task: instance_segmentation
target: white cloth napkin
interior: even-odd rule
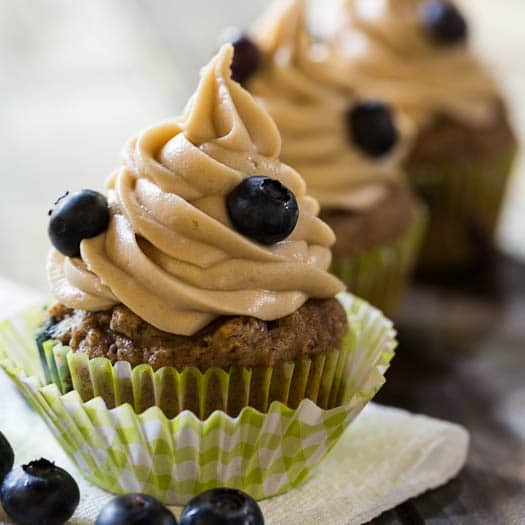
[[[466,430],[457,425],[391,408],[370,404],[343,436],[331,454],[309,481],[284,495],[261,502],[267,525],[317,525],[324,522],[333,525],[356,525],[364,523],[408,499],[441,485],[456,475],[466,460],[469,438]],[[63,452],[40,419],[18,394],[4,374],[0,372],[0,429],[12,443],[18,464],[40,457],[51,459],[74,475],[80,486],[81,501],[75,517],[71,521],[72,525],[91,525],[101,508],[112,496],[85,481]],[[38,299],[37,295],[0,278],[0,318],[8,316]],[[11,523],[0,508],[0,525]]]

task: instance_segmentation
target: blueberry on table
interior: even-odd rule
[[[14,461],[14,454],[13,450],[11,446],[3,434],[0,431],[0,484],[1,484],[6,475],[10,472],[13,467]]]
[[[96,520],[95,525],[177,525],[177,521],[171,512],[157,500],[153,497],[141,494],[130,494],[117,497],[110,501],[101,511]]]
[[[253,75],[259,66],[261,59],[261,54],[259,49],[255,43],[250,39],[248,35],[237,28],[232,27],[225,30],[220,39],[221,43],[231,43],[234,48],[234,55],[231,67],[233,79],[241,84],[247,80],[252,75]]]
[[[184,508],[180,518],[180,525],[264,525],[264,519],[260,508],[256,502],[248,495],[238,490],[227,488],[219,488],[205,492],[194,498]]]
[[[271,245],[283,240],[291,234],[297,224],[299,212],[298,204],[293,193],[279,181],[271,178],[260,176],[253,176],[243,180],[226,198],[227,209],[230,219],[237,231],[255,241],[267,245]]]
[[[354,144],[360,148],[364,153],[371,157],[377,158],[387,154],[396,144],[398,137],[398,133],[394,123],[392,113],[389,107],[380,102],[374,101],[365,101],[350,108],[346,115],[348,129],[350,138]]]
[[[50,213],[50,219],[48,233],[51,241],[57,250],[69,257],[80,257],[80,244],[82,240],[97,236],[108,228],[110,217],[108,203],[105,196],[93,190],[83,190],[72,194],[67,193],[55,203],[55,207]]]
[[[80,497],[78,485],[75,481],[67,472],[45,459],[40,459],[14,469],[6,476],[0,490],[0,501],[6,513],[19,525],[62,525],[73,515],[78,505]]]
[[[447,45],[457,44],[465,41],[468,36],[468,26],[466,21],[459,9],[448,0],[426,0],[421,4],[420,11],[420,17],[422,25],[428,30],[431,36],[436,43]]]

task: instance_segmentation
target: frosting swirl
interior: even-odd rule
[[[346,60],[346,66],[340,68],[341,79],[347,78],[358,92],[381,98],[405,113],[419,126],[428,124],[435,115],[447,115],[471,125],[484,125],[492,121],[496,110],[494,102],[498,99],[498,88],[490,73],[477,61],[467,44],[439,45],[434,42],[420,20],[421,0],[342,0],[338,18],[339,25],[331,42],[333,52],[340,55],[342,65]]]
[[[111,218],[107,232],[81,242],[81,258],[67,258],[52,248],[48,260],[48,276],[52,292],[65,306],[93,311],[107,309],[121,302],[153,326],[170,333],[192,335],[219,315],[245,315],[270,321],[291,314],[309,298],[330,298],[343,289],[343,285],[326,271],[331,261],[330,247],[335,239],[332,230],[318,218],[319,204],[305,193],[305,184],[297,172],[279,161],[280,136],[272,119],[230,75],[233,47],[226,45],[203,71],[198,89],[187,105],[183,117],[151,127],[129,142],[122,165],[107,181]],[[300,211],[296,228],[287,239],[269,247],[258,245],[232,229],[225,206],[225,197],[243,178],[261,175],[277,179],[294,192]]]
[[[399,184],[402,178],[397,168],[402,157],[406,154],[411,130],[409,123],[396,115],[398,130],[401,138],[395,149],[387,155],[378,159],[372,159],[351,143],[345,120],[346,111],[359,100],[357,95],[346,79],[342,79],[339,72],[341,64],[321,43],[313,41],[306,27],[304,0],[276,0],[254,31],[254,38],[265,55],[263,67],[248,81],[247,88],[263,103],[277,123],[283,140],[282,159],[298,170],[305,179],[313,196],[318,199],[323,207],[359,211],[369,209],[384,197],[390,185]]]

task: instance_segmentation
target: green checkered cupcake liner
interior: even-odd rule
[[[263,412],[252,407],[244,407],[235,418],[219,409],[203,420],[191,411],[185,410],[170,418],[159,406],[152,406],[139,414],[128,401],[109,406],[99,394],[85,402],[80,391],[72,390],[66,373],[69,351],[60,352],[53,344],[53,357],[42,366],[33,335],[43,318],[42,308],[35,308],[0,325],[0,364],[38,414],[44,419],[53,434],[83,475],[94,484],[114,493],[146,492],[171,505],[182,505],[198,493],[221,485],[245,490],[258,500],[285,492],[305,480],[333,447],[339,437],[381,387],[396,345],[395,334],[392,324],[377,310],[354,296],[343,294],[339,297],[348,312],[351,329],[357,331],[355,337],[346,338],[348,358],[337,361],[339,405],[325,410],[308,398],[302,399],[295,409],[275,400]],[[44,371],[46,367],[56,381],[48,384]]]
[[[351,292],[369,302],[389,316],[393,316],[407,286],[419,253],[428,218],[426,208],[421,204],[417,204],[413,218],[407,229],[396,239],[370,250],[356,253],[346,258],[334,258],[330,271],[340,278],[348,287]]]
[[[461,268],[472,262],[478,252],[479,242],[492,245],[508,183],[517,151],[517,147],[513,146],[495,155],[452,163],[446,162],[439,164],[413,162],[407,166],[407,174],[414,189],[428,205],[430,214],[428,229],[422,247],[420,257],[420,268],[429,271],[456,267]]]

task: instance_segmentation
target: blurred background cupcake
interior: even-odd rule
[[[282,137],[282,159],[303,174],[310,193],[321,203],[321,216],[336,232],[332,271],[345,281],[350,290],[391,315],[394,313],[411,271],[416,254],[423,225],[423,213],[406,182],[399,165],[410,146],[411,124],[399,114],[395,114],[383,103],[358,96],[349,86],[338,79],[339,60],[326,52],[327,48],[313,38],[306,25],[306,3],[302,0],[276,0],[249,37],[238,36],[234,39],[240,79],[268,110],[276,122]],[[248,48],[257,59],[257,64],[247,59]]]
[[[505,101],[494,76],[479,60],[469,41],[469,25],[460,10],[449,0],[343,0],[335,20],[339,29],[331,37],[333,52],[341,54],[349,62],[340,74],[352,78],[352,84],[359,93],[383,99],[409,118],[416,128],[418,134],[405,164],[412,186],[424,198],[431,210],[430,226],[421,255],[421,269],[431,273],[472,268],[487,261],[491,255],[495,232],[517,148]]]

